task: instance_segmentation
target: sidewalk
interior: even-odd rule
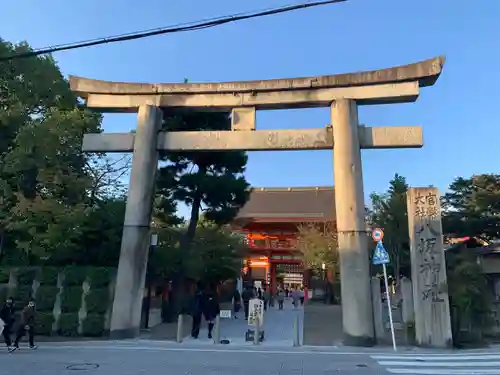
[[[301,344],[303,340],[303,307],[301,306],[296,309],[293,306],[291,300],[286,300],[285,305],[283,310],[278,310],[277,305],[266,310],[264,314],[264,340],[263,345],[289,347],[293,345],[294,329],[294,323],[297,315],[299,319],[299,334]],[[252,342],[245,342],[245,333],[249,327],[242,311],[238,315],[238,319],[221,319],[220,336],[221,340],[229,340],[231,344],[242,345],[252,345]],[[213,340],[208,339],[208,330],[205,328],[200,331],[200,335],[198,339],[194,339],[190,337],[186,338],[185,342],[191,344],[199,343],[200,344],[213,344]]]

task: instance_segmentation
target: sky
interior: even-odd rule
[[[430,0],[409,1],[393,0],[351,0],[341,3],[229,24],[210,29],[155,37],[58,53],[54,55],[63,73],[97,79],[127,82],[182,82],[186,76],[190,82],[210,82],[301,77],[371,70],[406,64],[441,55],[447,58],[443,73],[434,87],[422,88],[416,103],[360,107],[359,121],[368,126],[396,126],[421,125],[424,130],[424,147],[420,149],[362,150],[365,195],[385,191],[395,173],[405,176],[412,187],[435,185],[443,193],[455,177],[483,173],[500,173],[498,150],[500,146],[500,114],[497,110],[500,84],[500,1]],[[87,0],[81,3],[62,0],[18,0],[4,2],[0,16],[0,37],[11,42],[27,41],[35,48],[95,38],[293,4],[293,0],[259,0],[247,1],[213,0],[141,0]],[[247,180],[256,187],[332,186],[333,182],[333,151],[328,151],[250,152],[246,174]],[[322,128],[329,123],[329,108],[257,112],[257,129],[283,129]],[[136,126],[136,114],[114,114],[105,116],[103,126],[106,132],[127,132]]]

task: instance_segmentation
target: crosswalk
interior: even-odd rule
[[[469,354],[465,355],[455,354],[441,355],[421,354],[419,355],[374,355],[370,357],[375,360],[390,373],[398,374],[441,375],[500,375],[500,354]]]

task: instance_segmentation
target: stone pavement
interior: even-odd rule
[[[296,309],[293,306],[291,300],[285,300],[284,310],[278,310],[277,305],[273,307],[268,307],[264,314],[264,325],[265,339],[262,345],[289,347],[293,345],[294,325],[295,319],[299,318],[299,331],[300,341],[302,344],[303,338],[303,307],[301,306]],[[229,340],[232,345],[252,345],[252,342],[245,342],[245,333],[248,328],[247,322],[244,318],[244,314],[242,310],[238,315],[238,319],[221,319],[220,335],[221,340],[225,339]],[[200,335],[198,339],[187,337],[184,342],[194,344],[213,344],[213,340],[208,340],[208,330],[205,328],[200,331]]]

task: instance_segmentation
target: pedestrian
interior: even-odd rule
[[[259,287],[257,291],[257,295],[260,300],[263,300],[263,293],[261,288]]]
[[[254,290],[251,286],[247,286],[243,292],[242,295],[242,299],[244,307],[245,319],[248,320],[249,308],[249,302],[253,297],[254,299]]]
[[[211,339],[214,326],[215,326],[215,321],[220,312],[220,307],[216,292],[215,294],[212,288],[204,295],[204,301],[202,305],[203,309],[203,314],[208,324],[208,338]]]
[[[264,310],[267,310],[267,307],[270,302],[271,298],[271,294],[268,287],[265,287],[263,293],[264,306]]]
[[[238,289],[236,288],[234,293],[233,296],[233,305],[234,319],[238,319],[238,312],[240,311],[241,307],[241,296]]]
[[[200,284],[198,285],[195,293],[191,310],[192,319],[191,338],[197,339],[199,335],[202,317],[203,307],[203,295]]]
[[[3,333],[4,341],[8,349],[10,350],[12,345],[11,336],[12,328],[14,324],[15,320],[15,313],[13,299],[9,296],[0,310],[0,318],[3,322]]]
[[[35,313],[36,315],[35,307],[35,303],[34,299],[30,299],[28,303],[24,308],[21,315],[21,321],[17,331],[15,342],[13,347],[8,351],[14,351],[19,349],[19,343],[21,339],[27,332],[29,341],[29,348],[33,350],[38,347],[34,344],[34,339]]]
[[[285,292],[281,289],[279,289],[277,293],[277,297],[278,305],[279,310],[283,310],[284,301],[285,297]]]

